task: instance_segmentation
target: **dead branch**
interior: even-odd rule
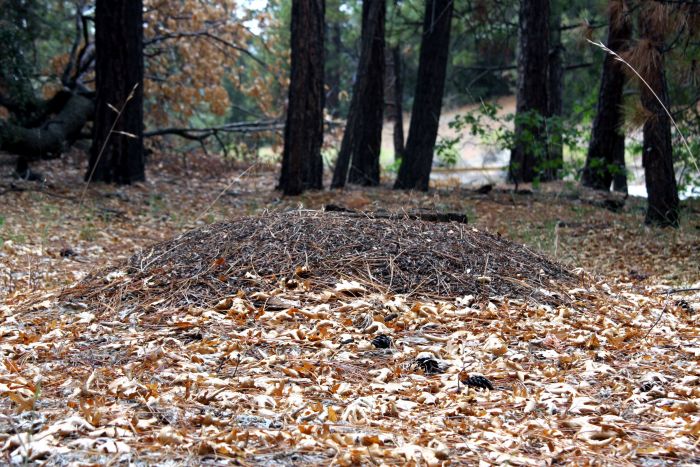
[[[333,204],[326,204],[323,211],[330,212],[338,212],[350,217],[362,217],[372,219],[387,219],[400,221],[405,219],[418,220],[429,222],[455,222],[465,224],[469,223],[466,215],[462,213],[450,212],[429,212],[418,210],[414,210],[407,212],[394,213],[383,211],[360,211]]]
[[[215,137],[222,133],[252,133],[276,131],[281,131],[284,127],[284,123],[279,120],[262,120],[251,122],[238,122],[225,124],[220,126],[203,128],[182,128],[174,127],[158,129],[144,132],[144,137],[151,137],[167,135],[175,135],[190,140],[201,141],[213,136]]]

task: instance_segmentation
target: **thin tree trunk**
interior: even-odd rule
[[[403,117],[403,90],[402,63],[400,49],[397,45],[391,49],[393,74],[393,117],[394,121],[393,132],[393,140],[395,160],[402,160],[405,149],[404,144]]]
[[[370,3],[381,3],[380,14],[375,27],[372,39],[372,47],[368,73],[369,85],[365,96],[362,100],[362,117],[364,121],[363,132],[360,136],[359,150],[353,156],[348,179],[350,183],[368,186],[377,186],[380,182],[380,163],[381,139],[383,123],[384,101],[385,45],[385,30],[386,0],[369,0]],[[363,23],[368,19],[369,9],[364,1],[363,6]]]
[[[548,113],[547,86],[548,78],[549,23],[549,0],[521,0],[519,14],[518,61],[517,99],[515,125],[515,145],[512,149],[509,167],[509,178],[515,182],[530,182],[540,177],[543,163],[547,158],[546,131],[543,120]]]
[[[390,115],[393,120],[393,131],[394,161],[400,161],[403,157],[405,149],[405,140],[403,124],[403,62],[401,52],[401,48],[398,44],[388,49],[387,58],[387,80],[390,85],[391,91],[389,95],[392,96],[392,111]],[[400,0],[394,0],[394,10],[398,9]]]
[[[87,180],[127,184],[145,179],[145,163],[143,147],[143,13],[142,0],[133,0],[121,2],[97,0],[95,16],[95,34],[96,60],[95,64],[96,88],[95,121],[93,142],[88,170],[85,176]],[[113,108],[122,110],[119,115]]]
[[[624,119],[622,108],[623,100],[623,89],[626,80],[621,63],[609,54],[605,55],[598,98],[597,111],[593,124],[590,143],[581,181],[584,186],[600,190],[608,191],[613,180],[617,191],[627,191],[624,156],[625,148],[625,137],[621,129]],[[623,52],[628,46],[632,31],[631,24],[624,9],[624,2],[620,0],[612,0],[610,4],[607,47],[618,53]]]
[[[334,116],[338,116],[340,103],[339,96],[341,85],[341,60],[342,48],[341,25],[337,22],[329,23],[327,27],[329,34],[329,43],[332,47],[332,52],[335,59],[333,62],[326,61],[326,65],[330,65],[326,71],[328,91],[326,102],[326,107],[330,114]]]
[[[383,97],[384,61],[384,27],[386,7],[386,0],[364,0],[363,11],[360,58],[347,121],[332,181],[332,188],[344,187],[347,181],[368,186],[379,184],[379,162],[384,101]],[[352,160],[352,166],[348,175],[348,168]]]
[[[547,117],[557,119],[556,123],[549,125],[547,129],[548,137],[548,161],[541,177],[542,181],[548,181],[555,180],[561,177],[561,170],[563,166],[563,157],[562,130],[561,121],[563,110],[563,64],[562,55],[564,50],[561,40],[561,8],[556,1],[550,19],[550,48],[548,60],[548,83],[547,102],[548,108]]]
[[[450,32],[453,7],[453,0],[427,0],[425,11],[417,80],[408,137],[404,155],[394,187],[396,189],[414,189],[424,191],[428,190],[434,150],[442,104],[450,39]]]
[[[670,108],[670,103],[664,69],[664,58],[662,50],[664,43],[663,32],[658,30],[652,18],[641,14],[640,37],[649,41],[647,76],[642,75],[662,102],[663,106],[656,98],[650,89],[640,82],[641,102],[650,115],[643,127],[643,152],[642,156],[648,200],[645,223],[657,225],[679,227],[679,200],[673,164],[673,156],[671,140],[671,122],[663,107]]]
[[[324,30],[325,0],[294,0],[292,4],[291,39],[291,73],[287,114],[284,136],[285,141],[279,187],[285,195],[297,195],[308,189],[322,189],[323,166],[321,152],[323,137],[324,79]]]
[[[384,90],[385,100],[384,104],[385,110],[385,118],[390,121],[395,121],[395,105],[396,101],[395,90],[395,72],[393,48],[387,45],[385,52],[385,67]]]

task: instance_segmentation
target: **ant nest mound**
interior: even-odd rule
[[[117,299],[121,308],[131,305],[142,306],[157,301],[161,307],[212,303],[224,296],[241,291],[245,293],[281,287],[325,290],[341,281],[353,281],[370,291],[436,298],[453,298],[467,295],[484,296],[500,296],[527,301],[556,304],[569,301],[566,291],[577,285],[580,280],[562,266],[523,246],[459,222],[431,222],[398,214],[379,216],[317,211],[293,211],[240,217],[187,232],[171,240],[156,244],[131,257],[128,261],[92,275],[64,294],[64,298],[106,301]]]

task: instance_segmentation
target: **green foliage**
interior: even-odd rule
[[[690,154],[677,131],[674,131],[673,155],[675,166],[678,171],[678,187],[681,191],[691,187],[695,187],[700,186],[700,173],[697,169],[700,164],[700,140],[693,136],[691,127],[686,124],[681,129],[686,138],[690,150]],[[691,135],[690,139],[687,135]]]
[[[483,144],[490,145],[502,150],[512,150],[518,145],[523,145],[526,151],[533,153],[538,161],[535,169],[538,173],[547,170],[561,171],[563,175],[576,175],[582,162],[571,156],[562,168],[559,161],[549,159],[547,155],[550,146],[562,146],[570,154],[583,153],[585,140],[580,126],[575,124],[566,118],[558,116],[546,117],[534,111],[525,112],[514,114],[499,115],[500,106],[493,103],[483,103],[477,110],[466,114],[456,116],[449,124],[450,128],[462,133],[466,131],[472,136],[478,137]],[[448,149],[457,145],[462,137],[461,133],[458,137],[442,143]],[[544,128],[548,137],[543,139],[538,136],[537,128]],[[522,129],[518,134],[514,129],[516,125]]]
[[[402,160],[400,157],[397,157],[392,163],[384,167],[384,171],[395,174],[398,173]]]
[[[460,136],[455,138],[441,138],[436,144],[435,149],[438,159],[439,166],[451,168],[455,167],[459,159],[458,145],[461,140]]]
[[[24,103],[33,97],[32,81],[33,69],[32,57],[33,53],[33,44],[37,22],[38,7],[35,2],[26,2],[18,0],[0,0],[0,46],[0,89],[9,96],[22,108]]]
[[[616,175],[623,172],[627,172],[627,177],[629,178],[631,173],[616,164],[612,163],[606,163],[604,159],[592,158],[588,163],[588,168],[591,172],[596,173],[600,175],[609,174],[614,177]],[[577,169],[581,168],[579,163],[575,166]],[[579,173],[580,171],[575,172]]]
[[[57,56],[66,53],[74,32],[73,16],[76,8],[72,2],[65,2],[58,0],[37,1],[15,0],[0,0],[0,72],[0,89],[19,103],[34,98],[34,87],[56,79],[48,66],[51,60]]]

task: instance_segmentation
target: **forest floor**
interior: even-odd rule
[[[243,169],[203,155],[196,162],[153,156],[147,182],[125,187],[83,184],[84,159],[75,151],[62,159],[36,165],[48,178],[44,184],[11,180],[11,165],[0,165],[0,350],[0,460],[4,462],[147,462],[223,463],[233,459],[248,464],[457,463],[540,465],[555,462],[661,465],[700,462],[700,337],[697,324],[700,296],[697,291],[672,293],[671,288],[700,288],[700,201],[685,200],[680,230],[644,227],[644,199],[629,198],[621,209],[605,209],[615,202],[563,182],[515,194],[506,185],[485,193],[445,182],[427,194],[395,192],[388,187],[312,193],[288,199],[273,190],[277,174],[265,167]],[[487,239],[493,246],[479,246],[485,271],[469,271],[484,288],[452,298],[424,293],[402,293],[371,286],[374,269],[359,279],[339,275],[337,282],[309,283],[303,263],[284,277],[261,273],[249,258],[245,277],[252,285],[224,287],[237,271],[224,269],[243,253],[220,254],[208,233],[226,230],[213,224],[246,215],[270,214],[227,223],[226,232],[243,232],[262,247],[266,237],[244,227],[253,220],[272,233],[285,232],[282,242],[292,237],[279,213],[292,209],[317,210],[329,203],[360,211],[412,212],[417,210],[466,213],[469,224],[442,228],[395,218],[376,224],[389,231],[394,224],[420,227],[426,245],[458,233],[471,241]],[[500,261],[516,258],[531,271],[508,278],[514,289],[499,289],[494,260],[508,246]],[[273,250],[260,263],[293,266],[286,250]],[[201,235],[150,248],[194,228],[202,228]],[[364,240],[380,251],[386,246],[369,226]],[[565,274],[553,273],[540,253],[564,266]],[[127,271],[127,264],[142,265],[138,277]],[[173,260],[150,268],[153,260],[165,256]],[[533,298],[530,289],[552,299]]]

